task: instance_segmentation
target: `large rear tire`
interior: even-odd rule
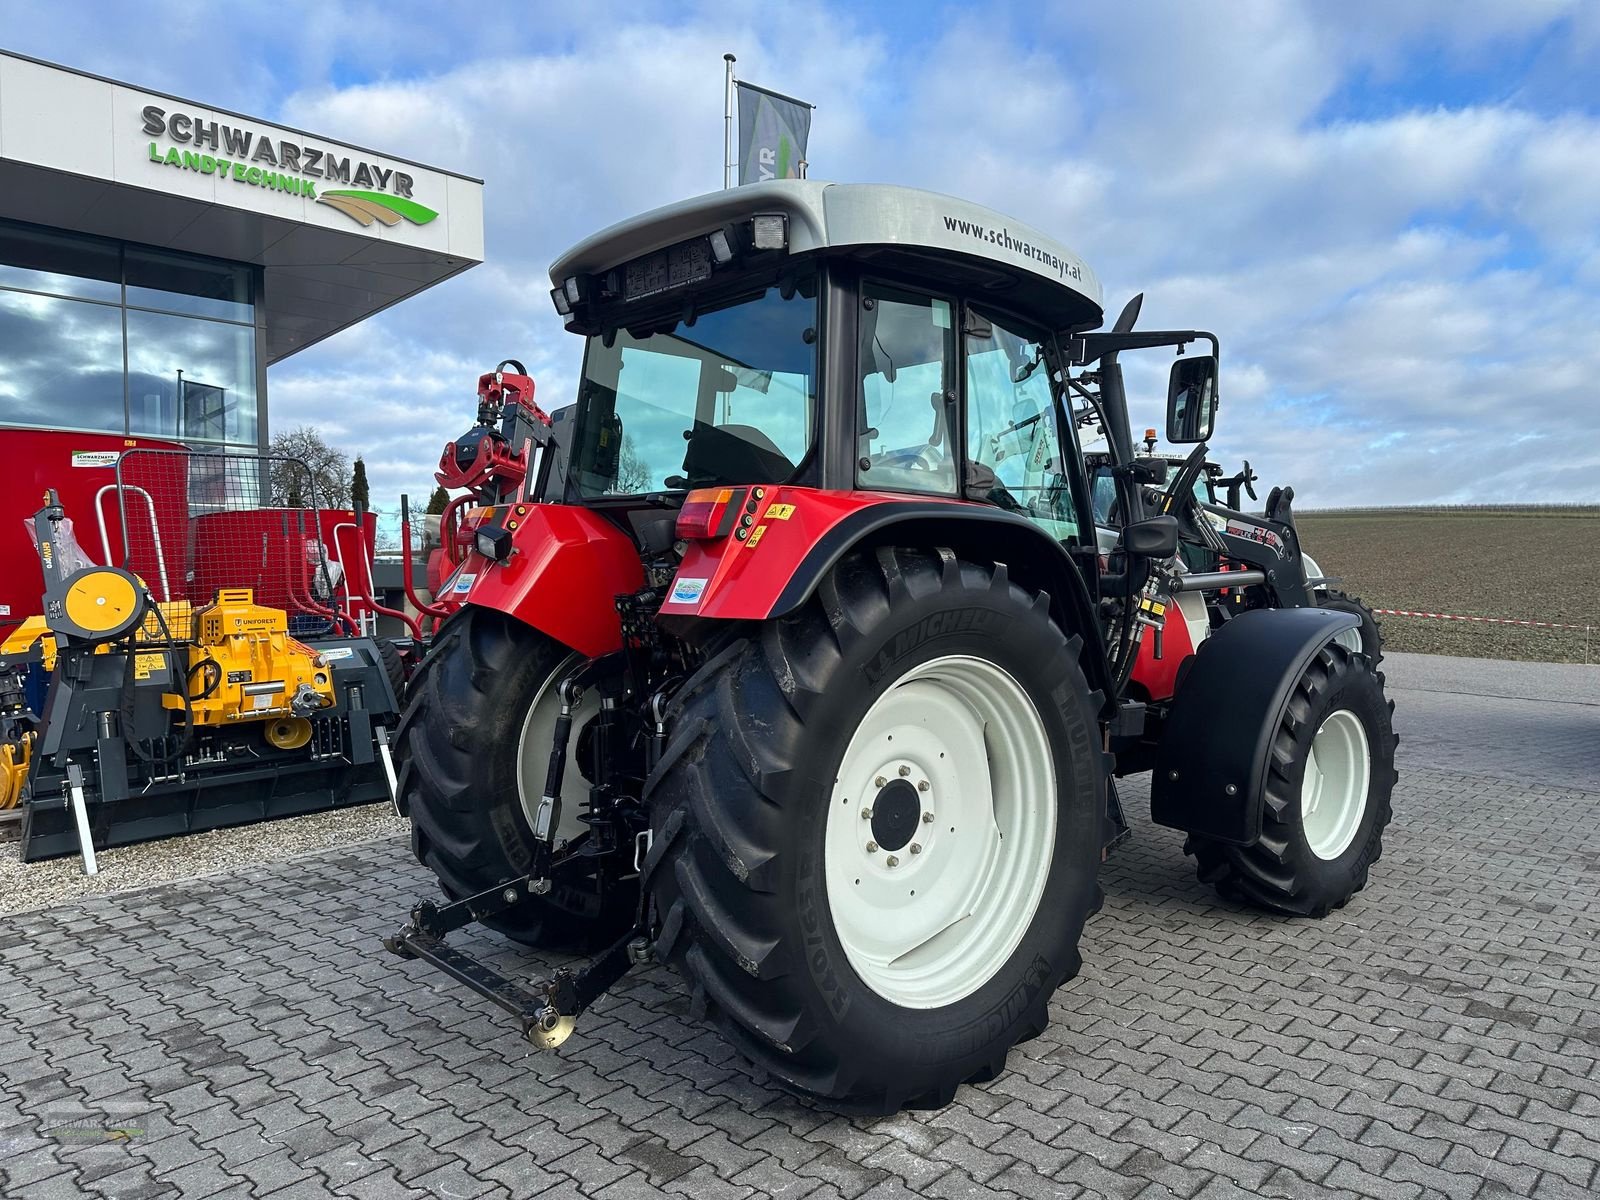
[[[556,707],[555,687],[581,660],[572,650],[501,612],[468,605],[447,620],[412,680],[398,740],[399,787],[409,809],[414,854],[437,876],[448,898],[460,899],[522,875],[531,868],[534,842],[529,816],[542,789]],[[608,943],[629,928],[637,909],[637,881],[604,878],[601,859],[578,859],[555,872],[550,892],[484,921],[490,926],[525,944],[552,949],[585,949]],[[562,812],[556,838],[575,841],[586,829],[579,817],[588,786],[571,754],[564,778]],[[571,746],[575,746],[586,712],[576,712]]]
[[[686,975],[697,1009],[710,1016],[732,1043],[785,1087],[849,1111],[877,1113],[947,1104],[961,1083],[995,1077],[1011,1046],[1044,1030],[1051,994],[1079,970],[1078,941],[1085,919],[1095,908],[1107,771],[1096,724],[1100,695],[1091,691],[1079,663],[1080,639],[1067,637],[1051,619],[1048,600],[1010,583],[1006,567],[961,561],[951,553],[884,549],[843,559],[803,609],[723,646],[677,696],[673,739],[646,787],[654,837],[644,874],[661,922],[656,953]]]
[[[1335,640],[1321,649],[1298,681],[1271,743],[1260,840],[1245,848],[1192,834],[1184,849],[1195,857],[1200,880],[1214,884],[1222,896],[1283,914],[1318,917],[1343,906],[1367,883],[1369,869],[1381,857],[1383,832],[1390,821],[1396,739],[1392,727],[1392,703],[1385,700],[1382,675],[1374,671],[1369,659]]]

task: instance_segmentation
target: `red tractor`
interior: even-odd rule
[[[1133,450],[1118,354],[1174,346],[1167,439],[1203,450],[1217,407],[1217,338],[1199,330],[1135,332],[1136,302],[1105,332],[1098,281],[1077,255],[1020,223],[956,199],[894,187],[782,180],[702,196],[617,225],[579,244],[552,267],[554,306],[587,347],[575,405],[529,443],[524,479],[477,527],[453,585],[462,595],[413,680],[399,743],[400,796],[419,859],[440,878],[448,903],[419,903],[388,949],[428,961],[515,1015],[534,1045],[558,1045],[583,1009],[634,964],[657,959],[681,971],[700,1011],[777,1082],[846,1111],[944,1105],[960,1084],[999,1074],[1010,1048],[1045,1028],[1051,994],[1078,971],[1082,925],[1099,906],[1098,867],[1119,826],[1113,776],[1150,770],[1154,821],[1186,832],[1202,877],[1230,897],[1285,914],[1322,916],[1363,888],[1389,818],[1395,741],[1381,676],[1355,636],[1356,615],[1316,607],[1286,494],[1237,531],[1179,520],[1154,490],[1161,480]],[[449,944],[446,935],[476,920],[532,946],[597,950],[585,969],[518,984]],[[1078,429],[1086,405],[1109,433],[1119,526],[1097,530]],[[1179,543],[1203,537],[1220,569],[1187,569]]]

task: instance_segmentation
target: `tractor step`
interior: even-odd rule
[[[426,901],[413,908],[410,921],[394,934],[382,939],[386,949],[400,957],[423,960],[517,1018],[523,1037],[538,1049],[552,1049],[562,1044],[575,1028],[577,1018],[635,965],[647,961],[651,950],[648,940],[635,928],[577,972],[561,967],[550,978],[520,983],[446,941],[447,933],[511,907],[531,891],[532,877],[522,877],[442,907]]]

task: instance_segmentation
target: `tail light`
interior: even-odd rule
[[[743,504],[747,488],[705,488],[689,492],[677,515],[675,527],[676,535],[681,539],[704,540],[726,537],[733,528]]]

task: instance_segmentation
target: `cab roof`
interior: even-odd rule
[[[558,287],[570,276],[600,274],[637,258],[759,214],[783,213],[788,219],[788,254],[847,250],[867,263],[880,262],[885,269],[910,270],[936,281],[947,275],[954,287],[967,278],[1000,302],[1049,323],[1053,328],[1094,328],[1103,318],[1103,295],[1097,276],[1078,255],[1038,230],[987,208],[941,194],[894,185],[833,183],[813,180],[780,180],[741,186],[688,199],[629,218],[582,240],[550,267],[551,282]]]

